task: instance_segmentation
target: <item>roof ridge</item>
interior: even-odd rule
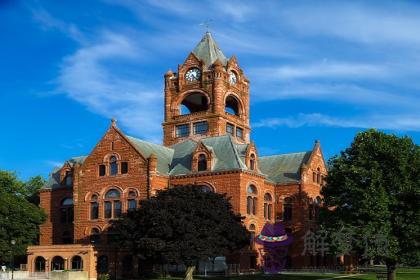
[[[236,160],[239,168],[242,169],[242,164],[241,164],[242,162],[240,161],[240,157],[235,146],[234,145],[233,140],[232,142],[232,137],[231,135],[227,135],[229,136],[228,138],[235,155]]]
[[[173,150],[172,148],[159,144],[158,144],[151,142],[141,139],[137,138],[132,136],[126,135],[127,138],[132,139],[136,141],[138,141],[149,144],[156,147],[163,148],[167,150]]]
[[[258,158],[262,158],[275,157],[287,155],[300,154],[311,152],[312,151],[301,151],[303,152],[298,152],[286,153],[273,155],[261,156]]]

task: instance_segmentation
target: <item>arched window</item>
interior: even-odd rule
[[[207,111],[208,109],[208,102],[207,98],[203,93],[199,92],[195,92],[191,94],[184,98],[180,105],[180,113],[181,115],[185,115],[194,113],[202,111]]]
[[[272,196],[268,193],[267,192],[264,196],[264,218],[267,220],[271,220],[273,215],[273,209]]]
[[[247,214],[252,215],[256,215],[257,211],[257,190],[255,186],[253,185],[249,185],[247,189]]]
[[[239,116],[240,114],[240,107],[238,99],[233,95],[229,95],[226,99],[225,104],[225,112],[232,115],[236,115]]]
[[[98,257],[97,264],[97,272],[100,273],[107,273],[108,271],[108,257],[104,255],[102,255]]]
[[[134,211],[137,207],[137,193],[134,191],[129,191],[128,196],[128,211]]]
[[[46,262],[44,258],[42,256],[38,256],[37,258],[36,256],[35,263],[35,272],[45,272],[45,266]]]
[[[118,171],[118,169],[117,158],[115,156],[111,156],[109,160],[109,171],[111,176],[116,175],[117,175]]]
[[[95,193],[95,195],[92,195],[91,200],[90,218],[93,220],[98,219],[99,217],[99,208],[98,197]]]
[[[284,199],[283,214],[283,220],[286,221],[291,221],[292,219],[292,199],[289,197],[288,197]]]
[[[208,192],[212,192],[214,191],[213,188],[207,185],[199,185],[196,187],[199,187],[202,191],[206,193]]]
[[[253,249],[255,244],[255,236],[256,228],[254,224],[250,224],[249,228],[250,236],[250,245],[251,249]]]
[[[65,184],[67,187],[71,187],[73,183],[73,179],[72,172],[69,170],[65,172]]]
[[[206,171],[207,169],[207,159],[205,154],[200,154],[198,157],[198,171]]]
[[[91,229],[90,238],[90,242],[93,244],[99,244],[100,242],[100,230],[97,228],[93,228]]]
[[[255,170],[255,162],[256,164],[255,159],[255,154],[251,154],[250,157],[250,170]]]
[[[52,260],[51,265],[52,271],[60,270],[64,270],[64,260],[63,258],[59,256],[55,256]]]
[[[117,218],[121,216],[121,208],[120,193],[117,189],[112,189],[107,192],[105,196],[104,207],[104,217],[108,219],[111,218]]]
[[[71,269],[74,270],[83,270],[83,261],[81,257],[79,256],[74,256],[71,261]]]
[[[73,216],[74,218],[73,211],[73,199],[71,198],[66,198],[62,201],[60,209],[60,222],[63,224],[68,224],[73,222]]]

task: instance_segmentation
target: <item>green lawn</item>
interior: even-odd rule
[[[340,277],[339,279],[347,280],[345,279],[354,280],[376,280],[376,274],[372,273],[368,273],[361,275],[354,276],[350,274],[313,273],[290,273],[282,275],[265,275],[261,274],[249,275],[238,276],[224,277],[208,277],[206,278],[197,276],[193,279],[201,280],[205,279],[210,280],[261,280],[259,279],[268,280],[307,280],[326,279],[330,279],[336,277]],[[420,280],[420,269],[397,269],[397,280]],[[184,279],[181,277],[170,277],[166,278],[159,278],[159,280],[177,280]],[[349,277],[342,277],[347,276]]]

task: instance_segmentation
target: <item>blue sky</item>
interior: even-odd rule
[[[159,143],[162,137],[161,128],[163,105],[163,74],[170,68],[175,70],[199,41],[205,31],[199,23],[211,18],[211,32],[223,52],[229,57],[235,54],[251,83],[251,111],[252,137],[262,155],[310,150],[315,139],[320,140],[326,158],[333,156],[350,144],[356,132],[373,127],[389,132],[412,137],[416,143],[420,143],[420,2],[412,1],[165,1],[104,0],[100,1],[22,1],[2,0],[0,4],[0,99],[2,114],[2,136],[0,140],[0,169],[15,170],[23,179],[40,174],[46,177],[54,166],[62,164],[69,157],[88,154],[110,125],[110,118],[117,118],[119,127],[128,134]]]

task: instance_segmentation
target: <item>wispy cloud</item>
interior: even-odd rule
[[[63,166],[64,163],[60,161],[52,160],[44,160],[44,163],[48,165],[48,166],[52,168],[59,167]]]
[[[106,64],[110,63],[115,66],[138,59],[141,52],[137,45],[123,35],[105,32],[96,43],[79,49],[72,55],[65,58],[57,81],[58,85],[58,91],[83,104],[91,111],[110,118],[115,117],[131,132],[154,141],[160,133],[160,127],[162,112],[162,102],[161,91],[154,89],[150,89],[147,85],[132,79],[126,79],[124,75],[120,75]]]
[[[414,115],[378,115],[362,116],[346,118],[334,117],[318,113],[307,114],[301,113],[296,116],[290,116],[283,118],[271,118],[260,120],[253,124],[253,127],[259,128],[260,127],[265,127],[274,128],[283,126],[295,128],[305,126],[319,126],[342,127],[365,128],[376,128],[403,131],[420,131],[420,119]]]
[[[65,34],[76,41],[80,43],[85,42],[85,38],[83,34],[76,25],[71,23],[67,23],[54,17],[45,9],[41,7],[34,8],[30,8],[34,20],[38,22],[43,29],[47,30],[51,29],[55,29]]]
[[[418,6],[400,2],[387,2],[386,5],[377,5],[377,3],[367,2],[362,3],[354,1],[350,2],[329,1],[318,5],[289,5],[287,8],[280,11],[280,15],[288,25],[292,27],[295,31],[313,36],[333,36],[355,42],[366,44],[388,44],[412,47],[413,44],[420,45],[420,19],[418,16],[420,10]]]
[[[343,79],[383,79],[389,77],[392,72],[391,71],[388,66],[381,64],[373,64],[349,62],[344,62],[323,60],[318,63],[312,63],[300,65],[299,64],[267,67],[262,67],[250,69],[251,74],[261,80],[274,79],[280,79],[284,80],[310,78],[325,78],[334,79],[338,78]]]

